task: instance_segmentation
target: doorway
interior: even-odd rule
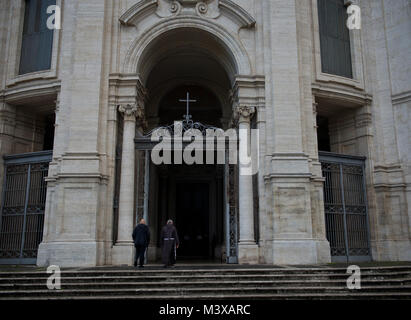
[[[210,212],[209,184],[205,183],[181,182],[176,184],[176,226],[178,226],[180,241],[179,255],[184,259],[196,258],[199,259],[208,259],[212,250],[211,245],[209,222]]]
[[[157,192],[153,192],[153,202],[158,205],[152,207],[157,223],[157,236],[158,249],[160,242],[160,232],[169,218],[173,220],[178,232],[180,244],[177,254],[179,260],[202,261],[223,261],[225,240],[224,225],[224,166],[218,165],[168,165],[156,167],[157,177]],[[159,198],[154,198],[155,193]]]

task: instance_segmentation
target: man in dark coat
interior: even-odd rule
[[[174,265],[176,261],[176,249],[179,245],[179,238],[175,227],[172,220],[168,220],[166,226],[162,227],[160,238],[160,242],[162,250],[162,262],[165,268]]]
[[[141,219],[140,222],[135,228],[132,235],[134,243],[136,249],[136,253],[135,257],[134,266],[137,267],[137,261],[139,258],[139,267],[143,269],[145,257],[145,252],[149,244],[150,240],[150,232],[148,227],[144,219]]]

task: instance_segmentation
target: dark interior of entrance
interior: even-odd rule
[[[180,256],[185,257],[198,257],[200,258],[209,257],[211,252],[210,244],[209,225],[209,195],[209,184],[200,182],[195,183],[191,182],[179,182],[176,186],[176,220],[175,222],[179,229],[181,245],[180,250]]]
[[[159,180],[159,204],[158,211],[159,231],[169,218],[173,220],[177,229],[180,241],[180,246],[177,253],[179,260],[221,260],[222,248],[224,242],[223,221],[223,173],[224,167],[216,165],[194,165],[190,166],[182,165],[170,165],[166,166],[158,166]]]

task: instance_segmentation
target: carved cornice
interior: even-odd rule
[[[141,0],[126,11],[119,19],[122,24],[128,26],[135,25],[138,20],[151,12],[162,18],[183,15],[196,15],[204,18],[215,19],[221,16],[222,14],[234,21],[242,28],[249,28],[254,27],[256,21],[248,12],[231,0]]]
[[[131,104],[144,105],[147,98],[147,93],[145,88],[138,75],[136,74],[110,74],[109,82],[110,90],[110,101],[115,105],[122,105]]]
[[[38,101],[42,100],[49,102],[55,100],[55,96],[59,93],[61,84],[60,81],[46,81],[44,82],[32,82],[28,84],[20,84],[12,88],[8,88],[0,93],[0,99],[5,102],[11,105],[31,105]]]
[[[345,105],[349,104],[355,106],[359,106],[370,105],[372,102],[372,96],[366,93],[362,90],[359,90],[346,86],[330,84],[316,84],[318,83],[312,85],[312,91],[313,95],[317,98],[326,98],[335,100],[345,104]]]

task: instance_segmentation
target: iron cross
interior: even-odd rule
[[[188,91],[187,93],[187,95],[186,99],[181,99],[178,101],[182,102],[186,102],[186,106],[187,110],[186,115],[183,117],[187,120],[185,121],[189,121],[190,120],[192,116],[189,113],[189,108],[190,102],[197,102],[197,100],[190,100],[190,96]]]

